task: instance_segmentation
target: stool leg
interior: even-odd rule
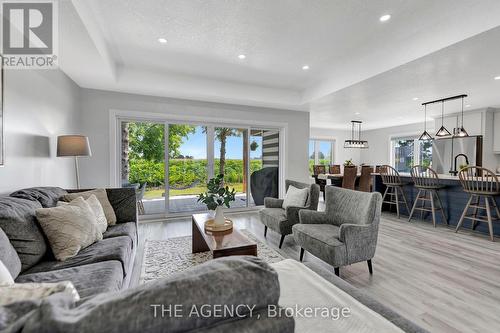
[[[471,195],[468,201],[460,219],[457,225],[455,232],[458,232],[459,229],[463,223],[463,221],[471,203],[473,196]]]
[[[473,205],[478,206],[480,205],[480,201],[481,197],[479,196],[473,195],[476,199],[475,203],[473,203]],[[475,230],[477,223],[477,221],[475,220],[471,220],[471,229],[474,230]],[[477,218],[478,209],[476,206],[473,210],[473,217],[476,218]]]
[[[404,192],[403,187],[398,187],[401,192],[403,199],[407,212],[408,214],[410,211],[406,197],[405,193]]]
[[[395,187],[393,187],[393,191],[395,192],[396,205],[397,213],[398,220],[400,217],[399,202],[398,189]]]
[[[434,227],[436,227],[436,221],[435,210],[436,210],[434,205],[434,201],[433,190],[429,191],[430,195],[431,209],[433,224]]]
[[[420,213],[420,219],[423,220],[424,216],[424,210],[423,210],[425,207],[425,202],[427,201],[423,200],[420,200],[422,201]],[[427,195],[427,190],[423,190],[423,198],[426,199]]]
[[[486,206],[487,217],[488,221],[488,225],[490,236],[491,241],[494,241],[493,228],[492,222],[492,218],[491,214],[489,201],[490,197],[484,197],[485,202]]]
[[[438,192],[437,191],[435,192],[437,199],[438,199],[441,211],[441,212],[443,219],[448,226],[449,224],[448,220],[444,211],[444,207],[442,203],[441,199]]]
[[[416,207],[419,200],[420,195],[421,191],[421,189],[419,189],[411,211],[410,214],[408,221],[409,222],[410,222],[414,213],[414,211]]]

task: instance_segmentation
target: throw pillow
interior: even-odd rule
[[[99,201],[93,193],[89,198],[85,200],[87,202],[94,213],[96,217],[98,228],[101,233],[104,233],[107,229],[108,225],[106,217],[103,209],[102,206]],[[71,205],[74,201],[74,200],[68,203],[69,202],[58,201],[57,206]]]
[[[71,281],[62,281],[61,282],[49,283],[14,283],[6,287],[0,289],[0,307],[15,302],[31,300],[41,300],[55,293],[64,293],[69,295],[74,302],[78,302],[81,298]]]
[[[5,266],[1,260],[0,261],[0,287],[6,286],[14,284],[14,281],[9,271]]]
[[[286,193],[282,206],[285,210],[288,206],[294,206],[303,207],[306,203],[308,196],[309,190],[308,188],[300,189],[297,188],[291,185],[290,185]]]
[[[94,190],[67,194],[63,196],[63,199],[68,202],[72,201],[78,197],[82,197],[85,199],[89,198],[93,193],[97,197],[104,211],[107,221],[108,225],[112,225],[116,224],[117,219],[113,208],[109,200],[105,189],[96,189]]]
[[[85,248],[98,240],[102,239],[102,233],[99,231],[95,215],[87,202],[82,197],[75,199],[70,205],[61,206],[50,208],[41,208],[36,210],[37,218],[48,239],[50,245],[56,259],[62,261],[75,256],[81,249]]]

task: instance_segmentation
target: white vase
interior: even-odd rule
[[[215,218],[214,216],[215,225],[219,226],[224,225],[225,221],[224,213],[223,211],[223,207],[218,205],[215,211]]]

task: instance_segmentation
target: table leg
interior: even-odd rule
[[[196,253],[201,252],[210,251],[209,247],[206,243],[204,238],[196,223],[193,217],[192,224],[192,253]]]

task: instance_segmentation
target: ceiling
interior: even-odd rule
[[[475,108],[500,105],[500,80],[495,82],[492,77],[500,75],[500,44],[500,29],[500,0],[415,0],[411,1],[391,0],[368,1],[364,0],[243,0],[239,1],[207,0],[74,0],[60,2],[60,66],[81,87],[151,95],[311,111],[311,127],[343,128],[355,116],[365,122],[367,129],[421,121],[421,114],[416,112],[420,101],[465,92],[470,94],[470,104]],[[379,16],[389,13],[392,17],[388,22],[379,22]],[[167,43],[159,43],[157,38],[165,38]],[[303,65],[309,65],[309,70],[302,70]],[[238,58],[241,53],[247,57],[242,60]]]

